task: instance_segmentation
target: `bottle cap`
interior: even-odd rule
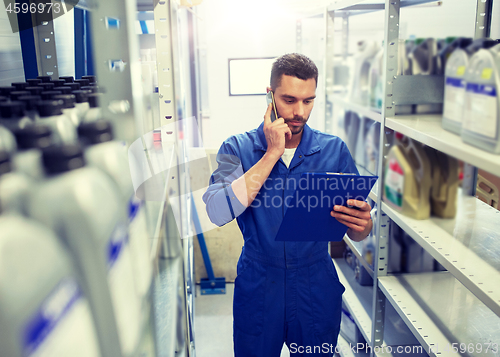
[[[11,165],[10,156],[8,152],[4,151],[0,151],[0,175],[10,172],[12,168]]]
[[[96,83],[96,76],[94,75],[86,75],[88,76],[83,76],[80,78],[84,79],[89,80],[89,83]]]
[[[37,79],[40,79],[43,83],[47,83],[51,81],[50,80],[53,78],[50,76],[38,76]]]
[[[96,93],[92,93],[88,94],[88,99],[90,108],[98,108],[99,106],[99,102],[101,95],[102,94]]]
[[[64,94],[60,91],[50,90],[52,91],[43,91],[41,94],[42,99],[44,100],[48,100],[52,99],[55,95],[59,95]]]
[[[16,90],[16,91],[20,91],[25,90],[25,88],[29,86],[29,83],[23,82],[13,82],[15,83],[11,83],[14,88],[15,86]]]
[[[12,86],[4,86],[0,87],[0,95],[9,97],[11,92],[16,90],[16,88]]]
[[[79,83],[66,83],[65,86],[67,86],[71,88],[73,90],[79,90],[81,86]]]
[[[73,83],[74,81],[74,77],[72,76],[63,76],[58,78],[61,79],[65,81],[65,83]]]
[[[56,87],[63,86],[66,82],[65,80],[61,79],[57,79],[55,80],[51,80],[51,84],[52,82],[55,86]]]
[[[0,103],[0,116],[4,119],[17,119],[20,117],[24,116],[25,105],[23,102],[17,101],[12,101],[10,102],[4,102]]]
[[[18,147],[24,149],[30,149],[34,148],[43,149],[49,147],[52,143],[52,130],[49,126],[39,124],[35,125],[29,125],[21,129],[16,130],[14,133]]]
[[[44,82],[38,85],[43,88],[44,88],[45,92],[46,91],[52,90],[55,86],[55,84],[53,83],[48,82]]]
[[[26,81],[29,85],[30,86],[36,86],[41,83],[42,83],[42,80],[40,79],[29,79]]]
[[[62,111],[63,101],[59,100],[42,100],[37,103],[37,107],[39,114],[41,118],[59,115],[62,115]]]
[[[43,87],[37,86],[34,86],[30,87],[26,87],[25,90],[28,91],[33,95],[42,95],[40,94],[44,91]]]
[[[42,151],[42,159],[45,169],[48,174],[57,174],[62,173],[83,167],[85,166],[85,162],[83,152],[81,146],[76,144],[67,144],[69,145],[51,146]]]
[[[88,79],[77,79],[76,78],[75,83],[80,83],[82,87],[83,86],[88,86],[90,82]]]
[[[52,98],[55,100],[62,100],[63,102],[63,109],[65,109],[74,108],[76,100],[75,95],[71,94],[64,94],[60,95],[57,95]]]
[[[54,87],[53,90],[62,92],[62,94],[71,94],[72,89],[68,86],[63,85],[63,86]]]
[[[10,97],[12,101],[16,101],[18,98],[18,97],[22,96],[31,95],[31,92],[27,91],[13,91],[10,93]]]
[[[106,142],[113,140],[113,135],[111,122],[104,120],[98,120],[93,122],[87,123],[83,123],[78,126],[78,136],[84,143],[89,144],[96,144]]]
[[[37,103],[42,100],[41,96],[35,95],[28,95],[26,96],[22,96],[18,97],[18,101],[20,101],[24,103],[25,105],[25,110],[37,110]]]
[[[88,91],[79,90],[76,90],[72,91],[72,94],[75,95],[76,99],[76,103],[81,103],[88,102],[88,95],[89,95]]]

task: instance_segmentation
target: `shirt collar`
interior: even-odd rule
[[[305,124],[301,140],[297,148],[297,152],[299,152],[304,155],[310,155],[320,151],[321,148],[318,140],[316,132],[307,125],[309,124]],[[254,144],[256,148],[263,151],[267,151],[267,143],[263,129],[263,125],[264,125],[263,121],[257,129],[257,134],[254,140]]]

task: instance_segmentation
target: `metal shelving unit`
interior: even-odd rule
[[[358,287],[348,284],[343,274],[338,273],[342,283],[347,287],[345,298],[353,306],[349,308],[364,336],[369,339],[371,346],[383,346],[388,326],[384,320],[384,308],[393,307],[427,353],[432,356],[458,355],[451,350],[453,343],[480,344],[494,343],[500,336],[500,291],[497,283],[500,279],[500,252],[496,247],[500,239],[497,228],[500,224],[500,212],[471,196],[464,182],[464,190],[459,195],[457,216],[453,219],[443,219],[432,217],[426,220],[415,220],[401,214],[382,201],[382,184],[369,195],[379,206],[376,232],[378,244],[373,272],[374,285],[370,292],[372,307],[368,314],[355,306],[366,292],[359,292]],[[442,115],[395,115],[395,105],[424,103],[425,95],[418,91],[410,92],[416,97],[416,102],[408,102],[409,84],[414,78],[393,75],[396,65],[400,7],[420,5],[431,1],[386,0],[384,4],[374,4],[353,0],[339,0],[329,7],[327,53],[332,56],[333,22],[340,16],[346,21],[346,17],[385,9],[384,64],[384,101],[381,112],[352,102],[328,90],[327,98],[333,105],[349,110],[381,123],[378,172],[380,176],[379,183],[383,182],[384,161],[388,148],[385,128],[394,130],[449,155],[468,163],[468,169],[474,173],[475,166],[495,175],[500,175],[500,157],[463,143],[460,137],[444,130],[441,125]],[[385,226],[387,220],[380,220],[384,215],[394,221],[439,262],[448,272],[396,275],[388,275],[387,270],[388,257]],[[475,38],[487,37],[489,34],[492,0],[478,0]],[[344,239],[366,269],[366,264],[355,244]],[[469,351],[461,355],[466,356],[478,355]],[[334,83],[329,77],[325,83]],[[475,321],[484,320],[484,326]],[[336,264],[337,270],[342,271],[340,265]]]

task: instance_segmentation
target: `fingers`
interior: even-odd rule
[[[288,140],[291,140],[292,139],[292,135],[293,135],[291,131],[288,126],[288,124],[285,132],[285,134]]]
[[[370,216],[368,214],[368,217],[364,216],[358,217],[344,213],[334,212],[336,211],[331,211],[331,216],[342,222],[340,223],[347,222],[352,223],[359,226],[366,226],[370,220]]]
[[[271,118],[271,113],[273,109],[272,108],[272,104],[269,104],[267,108],[266,112],[264,116],[264,124],[267,125],[271,124],[272,123]]]

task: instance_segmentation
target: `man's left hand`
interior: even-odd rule
[[[348,227],[347,233],[350,239],[356,241],[360,241],[366,238],[370,232],[373,225],[370,213],[371,207],[366,201],[348,200],[347,204],[356,208],[351,208],[336,204],[331,212],[331,216],[337,219],[341,223]]]

